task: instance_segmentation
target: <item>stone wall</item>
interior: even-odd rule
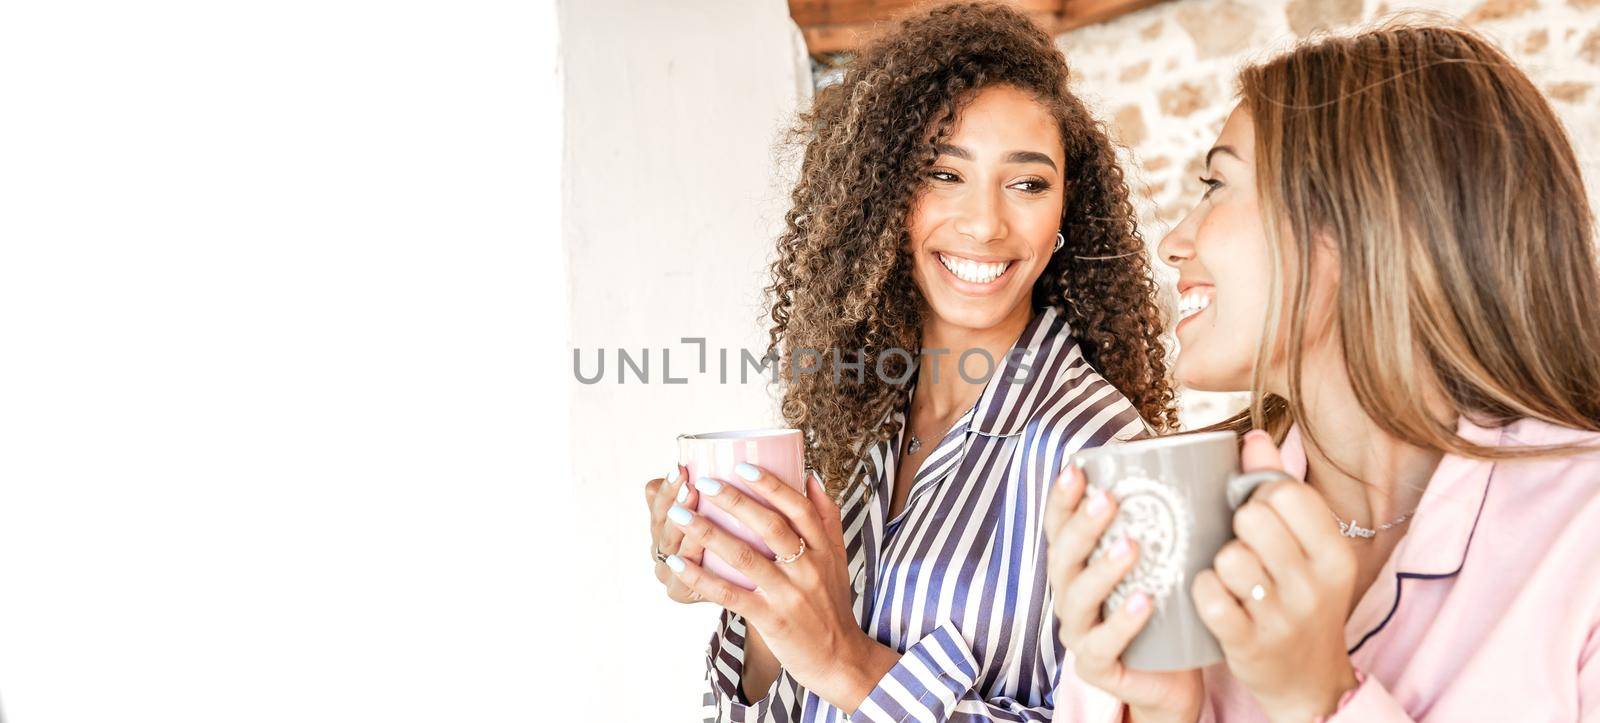
[[[1141,216],[1141,226],[1152,247],[1199,197],[1203,158],[1234,103],[1233,77],[1241,65],[1268,57],[1314,31],[1350,29],[1400,11],[1422,10],[1445,20],[1460,19],[1498,42],[1543,88],[1567,126],[1584,167],[1593,200],[1600,207],[1596,181],[1600,176],[1600,0],[1439,0],[1401,5],[1371,0],[1173,0],[1107,23],[1066,33],[1057,40],[1074,69],[1074,88],[1102,115],[1128,150],[1127,160]],[[1182,399],[1184,423],[1191,427],[1213,421],[1244,405],[1244,396],[1185,392]]]

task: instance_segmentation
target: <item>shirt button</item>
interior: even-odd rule
[[[861,593],[864,591],[865,583],[865,574],[863,573],[857,575],[854,581],[853,586],[855,593]]]

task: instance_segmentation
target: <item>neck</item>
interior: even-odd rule
[[[1353,519],[1365,527],[1375,527],[1414,511],[1443,455],[1439,452],[1409,444],[1383,431],[1361,408],[1342,361],[1325,354],[1323,364],[1306,360],[1303,377],[1317,382],[1304,388],[1306,419],[1300,421],[1307,462],[1307,480],[1322,494],[1336,515],[1347,521]],[[1437,417],[1445,420],[1452,415],[1437,394],[1429,405]],[[1318,434],[1314,443],[1304,432],[1307,426]]]
[[[930,310],[926,312],[921,334],[922,348],[914,404],[933,418],[941,418],[971,406],[982,392],[988,377],[1001,372],[1006,357],[1034,315],[1031,304],[1023,303],[1010,312],[1000,323],[981,329],[959,326],[943,320]],[[963,377],[958,365],[963,354],[972,349],[982,349],[994,363],[992,371],[982,354],[972,353],[964,370],[971,381]]]

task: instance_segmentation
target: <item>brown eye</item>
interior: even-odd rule
[[[1042,194],[1050,188],[1050,183],[1041,179],[1028,179],[1013,185],[1017,187],[1024,187],[1021,190],[1032,195]]]

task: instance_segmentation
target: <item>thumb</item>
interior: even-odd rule
[[[1069,460],[1047,494],[1044,519],[1044,529],[1047,539],[1054,539],[1056,534],[1075,510],[1086,486],[1086,479],[1082,469]]]
[[[1271,470],[1283,470],[1284,467],[1280,451],[1267,432],[1257,429],[1246,434],[1241,452],[1241,467],[1244,472]]]

